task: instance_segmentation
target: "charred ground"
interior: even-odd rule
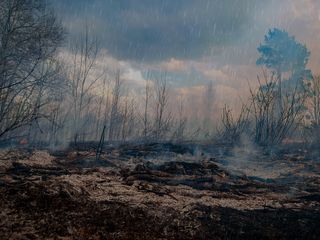
[[[85,144],[76,150],[72,148],[62,151],[37,150],[27,149],[2,150],[0,161],[0,202],[1,208],[0,229],[3,239],[190,239],[315,239],[319,236],[320,216],[320,193],[319,160],[311,149],[303,149],[299,146],[284,146],[272,152],[264,150],[258,151],[248,156],[249,162],[242,163],[234,147],[219,145],[195,144],[167,144],[158,144],[105,146],[99,160],[97,160],[94,145]],[[238,158],[242,167],[236,166],[237,171],[233,171],[234,158]]]

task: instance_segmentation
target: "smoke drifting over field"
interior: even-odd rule
[[[16,11],[33,26],[34,31],[29,31],[23,23],[12,18],[12,29],[2,28],[3,64],[4,85],[0,89],[5,97],[2,108],[4,132],[23,128],[22,134],[39,141],[62,137],[74,142],[100,139],[103,129],[111,140],[151,140],[213,139],[222,127],[229,128],[230,133],[241,135],[238,128],[251,128],[254,123],[257,131],[245,134],[256,135],[254,141],[263,144],[283,140],[297,124],[310,125],[316,116],[309,115],[309,121],[302,122],[304,113],[301,105],[311,111],[312,94],[317,95],[317,67],[320,61],[318,40],[319,22],[319,4],[316,0],[300,1],[256,1],[252,0],[236,1],[202,0],[198,1],[158,0],[119,1],[107,0],[80,1],[24,2],[17,2],[17,6],[34,5],[30,8],[18,8],[7,1],[8,5],[3,4],[1,22],[6,23],[12,11]],[[292,77],[309,92],[296,92],[287,97],[280,91]],[[264,134],[279,132],[282,137],[270,138]],[[266,109],[262,104],[268,104],[267,112],[255,111],[259,108]],[[36,15],[46,19],[41,27]],[[261,96],[270,100],[272,104],[259,101]],[[27,32],[34,42],[23,39]],[[314,82],[306,85],[305,80],[311,80],[313,75]],[[39,31],[44,33],[37,35],[31,33]],[[22,41],[24,46],[16,48]],[[270,120],[274,115],[280,118]],[[23,66],[18,62],[23,58]],[[258,64],[257,59],[265,59]],[[15,109],[21,110],[15,115]],[[34,57],[30,60],[28,54]],[[31,134],[35,130],[38,134]]]
[[[320,4],[317,0],[77,0],[0,0],[0,239],[261,239],[318,239],[320,234],[320,70]]]

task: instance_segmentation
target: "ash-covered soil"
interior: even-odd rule
[[[233,148],[227,146],[186,144],[182,145],[166,144],[149,144],[147,145],[127,145],[115,147],[106,146],[98,160],[92,147],[85,145],[76,151],[71,149],[60,151],[22,149],[0,150],[0,239],[6,239],[320,239],[320,162],[316,153],[297,147],[286,147],[274,153],[267,152],[261,149]]]

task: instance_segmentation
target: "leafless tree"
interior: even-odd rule
[[[310,141],[314,143],[320,143],[320,89],[320,76],[313,76],[311,80],[307,81],[306,85],[306,89],[308,94],[308,100],[306,104],[306,106],[308,110],[307,119],[308,119],[308,123],[304,126],[306,141]]]
[[[184,102],[181,96],[180,96],[179,100],[178,113],[175,132],[174,130],[172,139],[175,141],[180,142],[184,140],[186,136],[185,137],[186,133],[187,121],[188,120],[186,116],[184,116]]]
[[[108,113],[109,111],[110,106],[109,101],[110,96],[109,90],[110,80],[106,76],[102,78],[102,87],[101,85],[102,90],[99,97],[97,97],[97,101],[96,104],[98,105],[96,115],[96,127],[95,132],[96,130],[96,137],[95,137],[97,140],[101,133],[101,127],[107,126]]]
[[[167,77],[165,73],[162,73],[160,77],[155,83],[155,114],[154,131],[154,135],[155,139],[160,140],[162,140],[165,136],[165,135],[169,130],[172,118],[171,112],[170,112],[168,104],[168,98],[169,100],[168,91],[168,86]]]
[[[68,113],[67,115],[67,108],[62,104],[65,100],[63,93],[62,93],[59,98],[55,100],[54,105],[53,103],[49,109],[51,114],[49,115],[50,120],[50,124],[51,123],[48,131],[49,141],[49,145],[53,147],[57,145],[59,143],[58,138],[58,136],[62,138],[66,136],[64,134],[58,135],[60,131],[64,129],[66,125]]]
[[[248,130],[249,126],[250,126],[249,113],[250,112],[248,107],[244,104],[243,105],[239,113],[236,117],[231,109],[226,105],[224,107],[222,113],[222,127],[223,128],[218,131],[218,140],[229,144],[237,143],[239,142],[241,137],[245,134],[251,134]]]
[[[280,143],[287,137],[289,132],[295,129],[297,123],[301,121],[302,117],[302,112],[304,108],[304,104],[306,97],[306,93],[303,91],[299,91],[297,86],[291,91],[283,92],[279,94],[279,88],[277,85],[278,79],[275,78],[273,74],[270,76],[265,72],[263,73],[264,83],[258,76],[259,89],[256,91],[251,90],[252,112],[254,120],[254,138],[255,142],[261,145],[272,145]],[[281,96],[281,106],[279,106],[279,95]]]
[[[148,74],[147,78],[145,82],[145,88],[144,105],[143,124],[143,134],[144,140],[147,140],[150,130],[149,111],[149,107],[151,96],[152,91],[151,80],[150,81],[151,76],[149,71]]]
[[[53,123],[59,119],[55,119],[58,115],[54,116],[52,115],[57,109],[61,110],[62,106],[62,101],[65,88],[66,84],[65,76],[62,74],[63,72],[62,68],[59,62],[55,61],[46,61],[39,69],[39,75],[46,81],[39,81],[35,90],[32,115],[33,121],[31,121],[28,127],[29,129],[27,133],[28,138],[30,143],[37,144],[37,142],[43,141],[44,139],[50,132],[48,129],[48,124]]]
[[[134,98],[132,98],[130,103],[129,106],[129,111],[127,129],[128,129],[127,134],[130,139],[135,139],[140,136],[140,134],[137,125],[138,125],[137,116],[138,116],[137,111],[137,106],[136,102]]]
[[[122,109],[121,116],[121,139],[122,141],[126,141],[128,136],[128,130],[129,112],[129,103],[128,96],[126,96],[124,102],[123,111]]]
[[[206,87],[205,90],[205,92],[203,98],[204,105],[203,103],[204,111],[204,113],[203,126],[202,126],[204,133],[206,136],[210,136],[210,130],[212,130],[213,123],[211,122],[213,121],[212,116],[213,115],[215,95],[213,83],[211,80]]]
[[[120,104],[120,98],[122,86],[123,83],[120,77],[120,70],[117,70],[116,74],[115,75],[114,84],[112,92],[112,96],[111,111],[110,116],[109,135],[109,141],[113,141],[118,139],[120,134],[120,128],[121,124],[120,123],[120,110],[119,112]]]
[[[0,100],[0,137],[14,130],[27,125],[35,120],[35,116],[39,116],[40,105],[43,106],[44,102],[40,102],[43,98],[43,93],[48,87],[48,83],[52,78],[55,72],[51,66],[56,52],[62,41],[63,37],[63,29],[54,14],[47,6],[46,1],[36,0],[2,0],[0,3]]]
[[[96,85],[97,81],[101,78],[103,74],[97,75],[95,71],[99,50],[97,40],[93,39],[89,36],[89,30],[87,26],[83,35],[81,35],[71,48],[72,56],[72,61],[69,73],[70,74],[69,78],[71,83],[71,89],[72,105],[73,113],[74,143],[77,144],[80,134],[84,135],[83,131],[85,122],[84,121],[85,114],[87,113],[94,96],[92,93],[92,91]]]
[[[121,125],[122,123],[121,130],[121,140],[123,141],[127,141],[132,135],[136,134],[136,138],[138,135],[138,131],[134,131],[135,129],[136,110],[134,98],[133,98],[128,95],[124,98],[121,114]]]
[[[311,110],[310,108],[311,119],[312,123],[318,126],[320,126],[320,76],[313,76],[310,82],[309,80],[307,84],[307,89],[309,96],[309,97],[311,100]]]

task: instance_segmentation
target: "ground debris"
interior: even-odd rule
[[[283,166],[291,169],[287,175],[271,176],[269,180],[259,176],[247,176],[243,174],[236,174],[221,165],[215,156],[195,155],[191,154],[191,148],[169,145],[164,148],[165,154],[161,154],[161,144],[144,146],[124,146],[103,152],[99,161],[95,162],[94,152],[69,150],[50,155],[47,151],[35,151],[17,150],[16,155],[14,151],[0,152],[0,225],[1,239],[213,239],[317,239],[320,233],[320,194],[319,190],[320,182],[318,165],[307,163],[306,159],[298,157]],[[117,156],[121,156],[121,160],[117,160]],[[151,152],[159,153],[153,156]]]

